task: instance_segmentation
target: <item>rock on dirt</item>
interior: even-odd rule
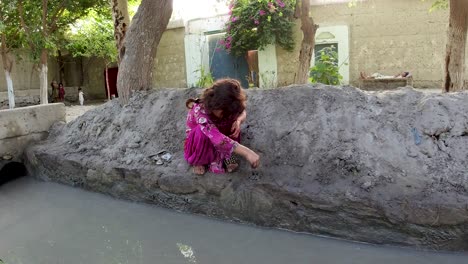
[[[259,225],[332,236],[367,242],[416,246],[434,249],[468,250],[468,93],[428,94],[405,88],[389,92],[364,92],[352,87],[317,86],[296,86],[267,90],[248,90],[248,120],[243,126],[242,136],[243,142],[261,155],[262,168],[252,171],[244,161],[238,172],[232,174],[195,176],[183,159],[183,146],[185,134],[186,98],[197,96],[197,89],[170,89],[135,93],[128,106],[122,107],[115,100],[90,111],[67,124],[58,124],[52,129],[48,139],[28,149],[26,153],[27,167],[35,176],[45,180],[55,181],[135,201],[142,201],[177,210]]]

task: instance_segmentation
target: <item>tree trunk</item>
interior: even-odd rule
[[[112,3],[112,13],[114,24],[114,35],[118,52],[118,60],[120,64],[120,60],[121,61],[125,51],[123,44],[127,30],[130,24],[130,20],[128,10],[128,5],[127,0],[112,0],[111,5]]]
[[[108,100],[111,100],[110,89],[109,83],[108,72],[108,67],[106,63],[105,71],[106,85],[106,87]]]
[[[48,82],[47,78],[48,78],[47,74],[48,70],[47,63],[48,53],[46,49],[41,50],[40,65],[40,74],[39,72],[40,78],[40,103],[43,104],[47,104],[48,102]]]
[[[65,77],[65,66],[64,59],[60,50],[58,50],[57,62],[59,67],[59,83],[63,83],[64,86],[66,86]]]
[[[445,77],[444,92],[450,92],[459,91],[464,89],[465,52],[465,48],[467,36],[468,20],[468,0],[450,0],[450,12],[448,36],[446,49],[445,68]]]
[[[299,63],[297,72],[295,78],[295,84],[304,84],[308,83],[311,59],[313,55],[313,52],[315,44],[315,34],[319,26],[314,23],[313,18],[309,17],[310,4],[309,0],[297,0],[296,9],[295,15],[300,15],[301,23],[301,29],[303,32],[303,39],[301,44],[301,48],[299,56]]]
[[[172,13],[172,0],[143,0],[133,20],[123,44],[124,54],[121,61],[117,80],[117,86],[121,104],[127,104],[132,90],[141,90],[150,89],[152,85],[152,76],[154,63],[158,45],[163,33],[166,28]]]
[[[5,77],[7,85],[9,108],[11,109],[15,107],[15,98],[14,93],[13,84],[11,76],[11,73],[13,65],[13,61],[9,56],[6,44],[6,38],[4,34],[3,33],[1,39],[2,41],[1,52],[3,67],[4,67]]]
[[[11,74],[9,71],[5,70],[5,76],[7,84],[8,96],[9,108],[11,109],[15,108],[15,98],[14,94],[12,78],[11,79]]]

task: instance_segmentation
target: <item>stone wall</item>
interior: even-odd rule
[[[442,10],[429,13],[430,1],[422,2],[418,0],[374,0],[358,2],[356,7],[350,9],[347,4],[339,4],[315,6],[311,6],[311,14],[316,24],[322,26],[347,25],[349,29],[349,39],[350,52],[349,56],[350,76],[350,81],[352,85],[358,86],[359,73],[363,71],[369,74],[376,72],[388,75],[393,75],[402,71],[410,71],[414,76],[414,86],[420,88],[438,88],[442,86],[446,36],[446,30],[448,26],[448,11]],[[296,28],[296,49],[292,54],[277,48],[278,60],[279,85],[292,83],[297,65],[297,59],[299,51],[302,35],[299,24]]]
[[[177,28],[166,30],[161,39],[158,49],[155,66],[153,73],[153,83],[156,88],[166,87],[187,87],[185,60],[185,48],[184,43],[185,31],[184,27]]]
[[[65,121],[65,106],[61,103],[57,103],[55,104],[41,105],[18,108],[10,110],[0,110],[0,170],[4,164],[13,161],[22,161],[23,150],[29,145],[47,137],[49,129],[56,121]]]

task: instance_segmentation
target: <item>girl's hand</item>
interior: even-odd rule
[[[240,144],[239,144],[235,147],[234,151],[235,153],[240,155],[244,157],[250,164],[252,168],[257,168],[260,164],[260,156],[250,149]]]
[[[232,134],[229,136],[233,138],[237,138],[240,134],[240,128],[241,122],[238,120],[236,120],[233,124],[231,130]]]
[[[247,155],[246,156],[247,161],[250,163],[251,167],[255,169],[256,168],[260,165],[260,159],[259,155],[252,151],[249,151],[251,152]]]

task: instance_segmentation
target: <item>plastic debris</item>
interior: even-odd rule
[[[422,140],[421,137],[420,133],[419,132],[416,128],[412,128],[412,132],[414,139],[414,141],[416,145],[420,145]]]

